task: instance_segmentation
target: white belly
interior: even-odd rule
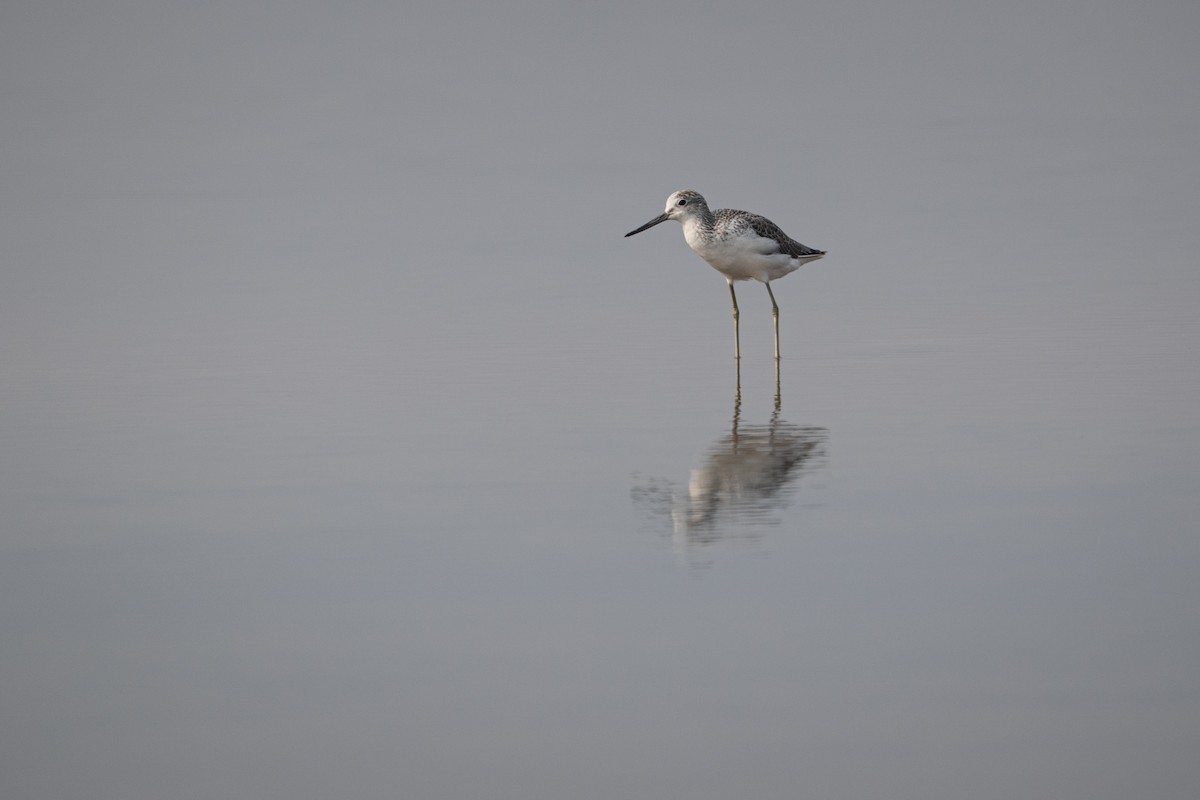
[[[799,263],[790,256],[779,252],[777,243],[770,239],[759,237],[749,230],[738,236],[721,239],[706,240],[701,237],[698,230],[685,224],[684,234],[689,246],[711,266],[729,279],[735,281],[755,279],[764,282],[777,279],[797,269]]]

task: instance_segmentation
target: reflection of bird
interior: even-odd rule
[[[634,500],[654,514],[669,517],[674,540],[678,546],[701,545],[739,536],[737,528],[750,524],[772,524],[774,513],[786,507],[794,490],[794,482],[802,475],[821,464],[829,431],[820,427],[794,425],[781,419],[781,393],[777,368],[774,411],[768,424],[742,425],[740,379],[736,385],[731,430],[711,445],[701,463],[692,471],[686,492],[665,480],[652,480],[633,490]]]
[[[703,196],[693,190],[680,190],[668,197],[664,213],[625,235],[631,236],[667,220],[674,219],[682,223],[685,238],[690,247],[710,265],[726,277],[731,295],[735,335],[735,358],[740,358],[739,311],[734,288],[734,281],[754,279],[765,284],[772,303],[775,340],[775,358],[779,358],[779,309],[770,286],[770,281],[780,278],[796,270],[800,265],[823,257],[827,253],[806,246],[792,239],[770,220],[752,213],[729,209],[710,211]]]

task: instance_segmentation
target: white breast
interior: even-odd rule
[[[795,270],[798,266],[790,256],[780,253],[778,243],[771,239],[759,236],[748,228],[736,235],[719,238],[704,239],[700,226],[689,221],[683,225],[685,239],[691,248],[715,269],[734,281],[754,279],[765,281],[774,280]]]

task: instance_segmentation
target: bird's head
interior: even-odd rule
[[[708,211],[706,202],[702,195],[693,190],[681,190],[673,193],[667,200],[664,213],[638,228],[625,235],[627,237],[641,232],[662,222],[673,219],[682,222],[690,217],[702,214]]]

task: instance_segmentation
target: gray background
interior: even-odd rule
[[[1193,798],[1200,784],[1200,687],[1198,270],[1200,7],[1190,2],[467,3],[157,2],[5,2],[0,27],[0,790],[10,798],[858,798]],[[740,394],[731,351],[728,296],[721,278],[689,251],[673,223],[624,240],[680,187],[701,190],[713,206],[756,210],[830,256],[775,284],[784,332],[778,407],[766,292],[743,283]],[[792,473],[728,488],[698,522],[692,476],[751,445],[777,448],[783,430],[817,443]]]

